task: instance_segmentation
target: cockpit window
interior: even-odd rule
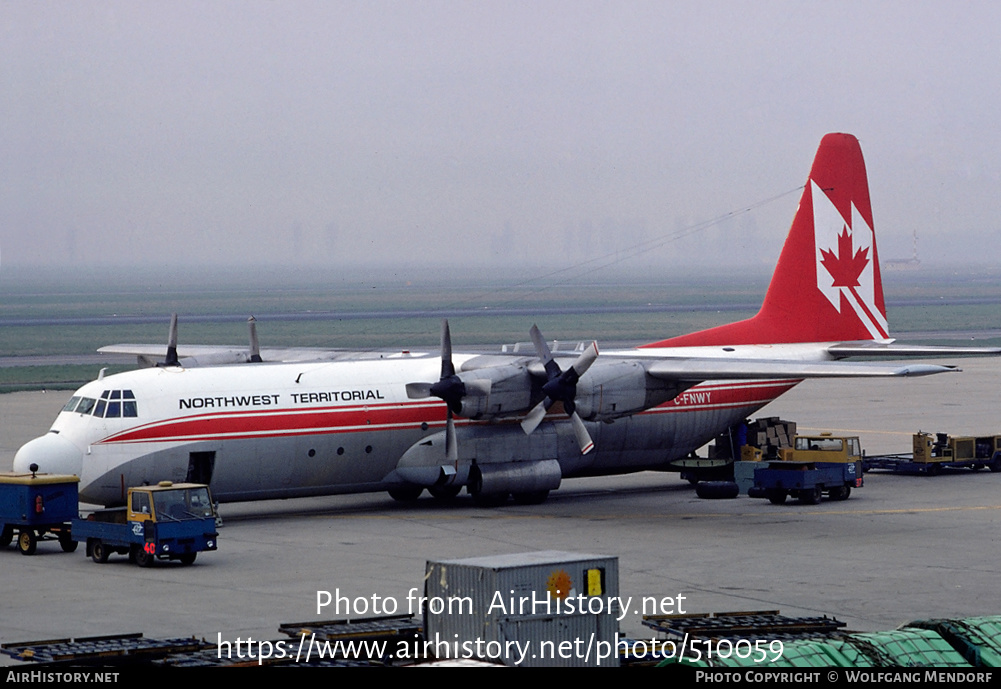
[[[81,414],[91,414],[92,411],[97,400],[90,398],[81,398],[80,403],[77,407],[75,411]]]
[[[63,408],[62,411],[71,412],[75,409],[81,398],[78,396],[72,396]]]
[[[132,390],[106,390],[102,392],[101,400],[98,402],[93,415],[106,418],[137,417],[137,405]]]

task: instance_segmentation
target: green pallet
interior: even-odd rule
[[[984,616],[956,620],[938,619],[915,621],[905,626],[912,628],[931,629],[938,633],[947,641],[971,664],[978,667],[1001,667],[1001,616]]]
[[[972,666],[942,636],[933,630],[908,628],[882,632],[850,634],[847,641],[871,659],[876,667],[968,667]]]

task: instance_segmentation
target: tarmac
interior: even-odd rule
[[[808,506],[791,502],[781,506],[743,496],[730,500],[701,500],[676,474],[649,472],[625,476],[569,480],[542,505],[478,508],[464,494],[448,505],[427,497],[410,504],[396,503],[384,493],[222,505],[219,551],[200,555],[193,567],[165,564],[142,570],[118,555],[101,566],[82,553],[63,554],[55,542],[40,542],[36,555],[23,558],[12,546],[0,555],[0,642],[141,632],[153,638],[196,636],[210,640],[279,639],[280,623],[339,618],[332,605],[317,612],[319,590],[365,603],[406,614],[410,590],[422,591],[426,561],[551,550],[618,556],[621,596],[671,598],[677,613],[775,609],[792,616],[832,615],[857,631],[887,630],[916,619],[1001,614],[996,592],[1001,521],[1001,473],[962,471],[931,477],[871,473],[847,501]],[[961,435],[1001,433],[1001,362],[997,359],[958,360],[965,372],[905,380],[837,380],[805,382],[755,415],[797,421],[800,429],[858,433],[868,454],[910,451],[910,435],[919,429]],[[71,392],[0,394],[0,469],[8,470],[19,445],[45,432]],[[650,638],[635,604],[620,625],[623,635]],[[0,666],[16,663],[0,655]]]

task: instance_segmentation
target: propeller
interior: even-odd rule
[[[555,360],[549,347],[537,326],[533,324],[530,334],[537,353],[546,371],[548,381],[541,387],[546,397],[527,414],[521,425],[526,434],[531,434],[543,420],[549,408],[557,401],[562,403],[564,410],[569,416],[582,454],[587,454],[593,449],[594,444],[582,420],[576,411],[575,399],[577,383],[599,355],[596,342],[592,342],[567,370],[563,371]]]
[[[237,363],[243,361],[250,363],[258,363],[263,361],[261,357],[255,317],[251,315],[248,320],[249,336],[249,348],[245,356],[240,352],[233,350],[225,350],[203,353],[197,356],[186,356],[184,365],[179,358],[177,349],[178,337],[178,320],[177,313],[172,313],[170,321],[166,354],[163,362],[156,362],[155,366],[162,367],[203,366]],[[147,359],[145,365],[151,366],[155,363]],[[140,363],[145,358],[141,356]]]
[[[446,457],[448,461],[457,461],[458,455],[454,419],[454,415],[461,413],[463,398],[467,396],[484,396],[489,394],[491,385],[490,380],[476,380],[467,382],[457,375],[453,364],[450,331],[447,319],[443,319],[441,334],[441,369],[439,381],[432,383],[410,383],[406,385],[407,394],[410,399],[419,399],[432,396],[437,397],[446,403]]]

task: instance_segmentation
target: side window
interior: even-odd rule
[[[132,502],[132,511],[145,514],[150,514],[149,494],[144,492],[133,492],[131,496]]]
[[[137,417],[137,405],[132,390],[122,390],[122,417]]]

